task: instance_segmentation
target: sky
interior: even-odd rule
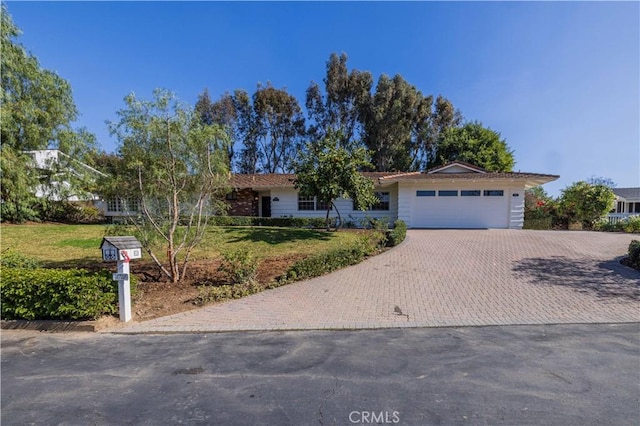
[[[70,83],[80,116],[75,126],[84,126],[96,136],[102,150],[115,153],[119,142],[110,136],[105,121],[116,120],[116,112],[125,107],[123,98],[130,93],[150,100],[154,88],[167,88],[192,105],[206,87],[213,100],[238,88],[253,94],[259,82],[288,90],[304,108],[305,90],[313,80],[323,86],[326,62],[332,52],[348,54],[348,68],[372,72],[375,83],[381,74],[400,75],[424,94],[443,95],[470,121],[477,121],[501,134],[515,154],[515,171],[557,174],[561,179],[544,186],[554,196],[573,182],[594,177],[610,178],[619,187],[640,186],[640,2],[20,2],[5,2],[14,22],[24,32],[17,40],[39,60],[42,67],[56,72]]]

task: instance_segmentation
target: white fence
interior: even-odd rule
[[[612,224],[616,224],[627,219],[627,218],[640,216],[640,213],[612,213],[607,216],[608,223]]]

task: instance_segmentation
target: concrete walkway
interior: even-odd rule
[[[640,273],[619,264],[618,259],[626,254],[632,236],[623,234],[582,232],[495,230],[410,230],[404,244],[360,264],[325,276],[267,291],[238,300],[213,305],[200,309],[105,331],[121,333],[163,333],[250,330],[368,329],[374,328],[581,323],[620,323],[640,321]]]

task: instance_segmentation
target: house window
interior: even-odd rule
[[[330,203],[325,202],[318,199],[316,199],[316,210],[320,210],[325,211],[330,208]]]
[[[119,211],[118,209],[119,203],[119,199],[115,198],[109,198],[107,202],[107,210],[110,212],[115,212]]]
[[[481,195],[481,191],[479,190],[462,190],[460,195],[464,197],[467,196],[479,196]]]
[[[139,211],[139,200],[132,198],[125,199],[119,198],[110,198],[107,202],[107,211],[112,212],[135,212]]]
[[[375,195],[378,200],[379,201],[368,209],[370,211],[390,211],[390,192],[375,192],[374,196]],[[354,201],[353,206],[353,211],[358,210]]]
[[[457,197],[458,195],[458,191],[456,190],[442,190],[438,191],[438,196],[443,197]]]
[[[419,190],[417,191],[416,192],[416,196],[419,197],[431,197],[435,196],[435,190]]]
[[[301,211],[311,211],[315,210],[315,197],[312,197],[298,196],[298,210]]]
[[[230,192],[226,194],[226,200],[232,201],[233,200],[237,200],[238,198],[238,192],[234,190],[235,191]]]
[[[389,211],[390,209],[390,193],[388,192],[376,192],[375,195],[378,200],[378,202],[371,207],[371,210],[376,211]]]
[[[504,191],[502,190],[484,190],[483,195],[486,196],[504,196]]]
[[[616,213],[624,213],[624,202],[618,202],[617,204]]]
[[[628,208],[628,213],[640,213],[640,202],[635,202],[637,203],[629,203]]]

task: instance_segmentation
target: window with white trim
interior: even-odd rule
[[[139,212],[139,200],[133,198],[129,198],[125,199],[117,197],[107,199],[107,212]]]
[[[299,195],[298,198],[298,211],[313,211],[315,210],[326,211],[328,207],[328,203],[324,202],[320,200],[316,197],[307,197]]]
[[[315,197],[301,196],[299,194],[298,199],[298,210],[301,211],[311,211],[315,210]]]
[[[374,194],[378,201],[372,206],[367,210],[372,211],[390,211],[390,192],[375,192]],[[354,201],[353,206],[353,210],[358,210]]]

